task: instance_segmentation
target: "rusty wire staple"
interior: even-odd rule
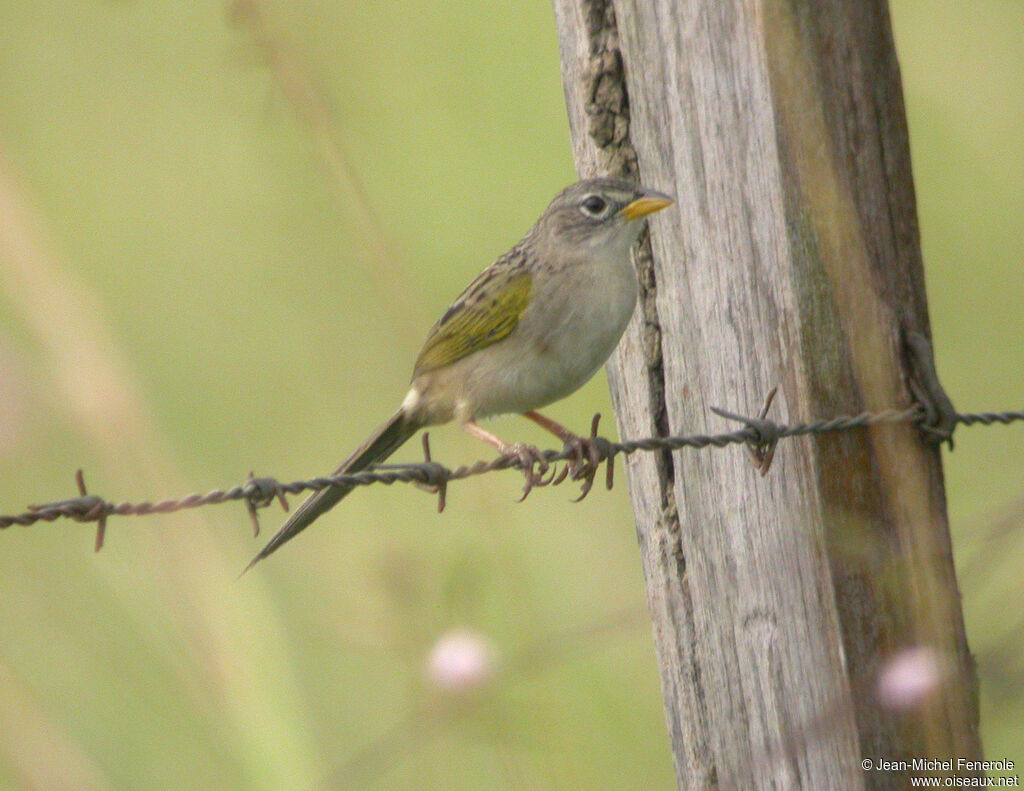
[[[357,473],[315,478],[283,484],[270,477],[251,477],[244,484],[203,494],[192,494],[177,500],[116,504],[86,493],[80,470],[76,475],[81,496],[42,505],[30,506],[26,513],[0,517],[0,528],[68,518],[98,524],[97,549],[101,546],[108,516],[139,516],[176,511],[244,499],[254,520],[258,509],[277,499],[285,506],[284,495],[320,490],[328,486],[364,486],[379,483],[390,485],[397,482],[422,484],[438,492],[442,508],[447,483],[499,470],[518,468],[522,463],[515,457],[502,457],[452,469],[430,460],[424,462],[373,468]],[[838,432],[882,424],[915,423],[927,427],[927,411],[920,404],[910,407],[789,425],[780,425],[764,418],[746,418],[722,412],[727,418],[740,420],[746,426],[736,431],[712,435],[699,434],[615,442],[596,436],[584,439],[584,450],[575,447],[542,451],[539,455],[549,464],[561,461],[572,462],[571,480],[584,480],[584,495],[600,462],[611,462],[617,454],[629,455],[639,451],[693,449],[743,444],[764,448],[790,437]],[[993,413],[954,413],[951,425],[1006,424],[1024,420],[1024,410]],[[568,476],[563,473],[556,481],[560,482]]]

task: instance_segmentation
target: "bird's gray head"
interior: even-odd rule
[[[645,217],[670,205],[674,200],[665,194],[620,180],[608,178],[596,178],[581,181],[566,188],[554,198],[538,222],[534,232],[547,236],[550,241],[574,246],[632,245],[643,228]]]

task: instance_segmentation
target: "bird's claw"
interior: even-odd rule
[[[614,469],[613,455],[611,454],[608,441],[597,434],[601,414],[595,414],[591,426],[591,434],[587,438],[573,435],[564,441],[564,450],[572,453],[572,461],[566,465],[557,482],[563,481],[568,473],[572,481],[582,481],[580,494],[573,502],[579,502],[589,494],[602,461],[606,459],[608,464],[606,482],[608,490],[612,488]]]
[[[535,446],[522,443],[516,443],[502,448],[502,455],[517,461],[517,465],[522,472],[525,480],[522,496],[516,502],[522,502],[529,495],[533,488],[551,485],[554,481],[558,472],[556,468],[550,464],[542,452]]]

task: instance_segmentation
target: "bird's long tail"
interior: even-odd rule
[[[334,475],[358,472],[389,457],[417,431],[419,426],[407,419],[401,409],[380,426],[366,442],[355,451],[335,470]],[[308,497],[248,565],[243,574],[272,553],[307,527],[320,516],[332,508],[352,490],[355,486],[329,486]]]

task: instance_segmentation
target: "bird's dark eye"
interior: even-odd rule
[[[597,217],[603,214],[607,208],[607,201],[598,195],[589,195],[583,199],[580,205],[583,212],[592,217]]]

